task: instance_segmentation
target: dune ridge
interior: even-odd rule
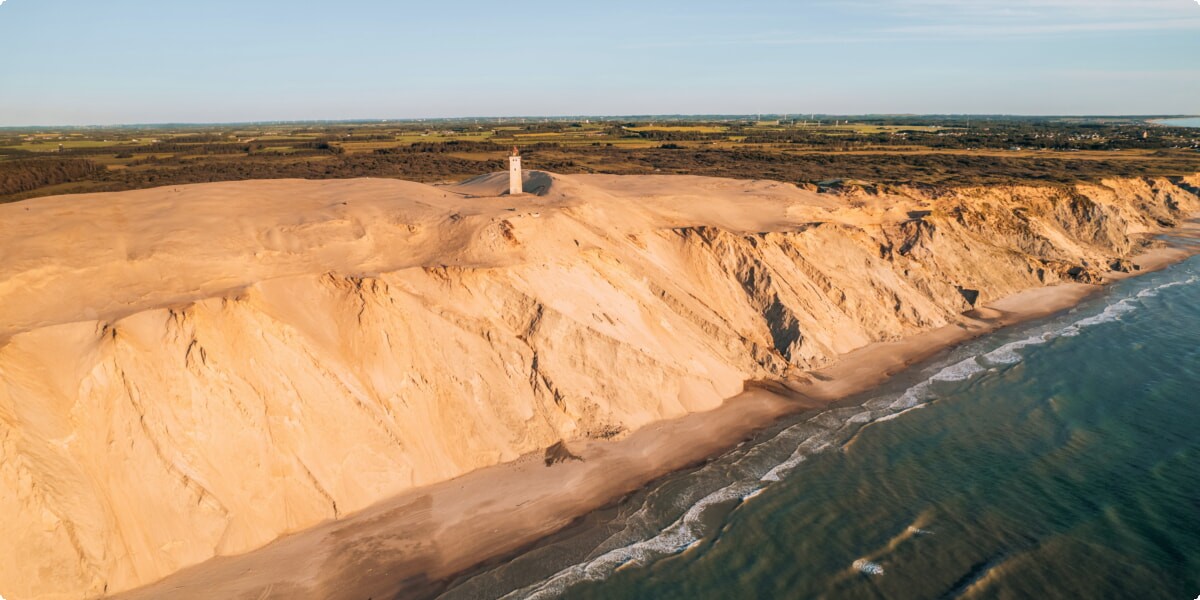
[[[1114,180],[1072,189],[1020,187],[821,194],[784,183],[680,176],[565,176],[534,172],[528,182],[540,195],[498,197],[499,175],[441,187],[389,180],[235,182],[33,200],[0,206],[0,487],[0,592],[9,598],[85,598],[135,588],[212,557],[251,551],[284,534],[347,515],[395,495],[572,440],[620,439],[657,422],[716,408],[755,381],[811,381],[809,373],[871,343],[898,340],[958,322],[963,312],[1016,292],[1061,282],[1097,283],[1143,246],[1144,239],[1200,209],[1199,178]]]

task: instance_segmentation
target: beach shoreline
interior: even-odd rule
[[[836,363],[790,382],[747,382],[745,391],[712,410],[646,426],[618,441],[582,440],[568,442],[566,459],[548,465],[541,451],[450,480],[401,494],[357,513],[294,533],[246,554],[213,558],[146,586],[111,596],[120,599],[171,598],[267,598],[274,597],[377,598],[434,596],[458,578],[517,554],[592,512],[611,505],[660,478],[708,461],[792,414],[826,407],[876,387],[900,372],[960,344],[1009,326],[1049,316],[1070,308],[1102,289],[1103,285],[1068,283],[1025,290],[964,314],[957,322],[893,342],[879,342],[842,355]],[[1140,269],[1132,273],[1109,273],[1107,279],[1115,281],[1161,269],[1200,252],[1200,246],[1177,244],[1153,248],[1133,259]],[[1200,240],[1200,226],[1193,221],[1165,233],[1175,237]]]

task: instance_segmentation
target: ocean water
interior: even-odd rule
[[[1179,599],[1200,597],[1200,261],[1198,257],[1167,269],[1113,285],[1071,311],[971,342],[903,374],[889,384],[834,408],[793,416],[736,449],[697,468],[667,477],[499,565],[461,577],[443,594],[443,598],[1094,598]]]
[[[1200,118],[1194,118],[1169,119],[1165,119],[1157,122],[1164,125],[1180,127],[1193,127],[1200,128]]]

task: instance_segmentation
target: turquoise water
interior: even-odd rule
[[[969,343],[840,408],[796,416],[701,467],[666,478],[502,564],[459,579],[444,598],[1173,598],[1196,598],[1200,588],[1200,258],[1116,285],[1069,312]]]
[[[1200,128],[1200,118],[1183,118],[1181,119],[1166,119],[1158,121],[1157,122],[1164,125],[1180,127],[1193,127]]]

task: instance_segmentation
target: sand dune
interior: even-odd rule
[[[807,375],[851,351],[959,323],[972,306],[1059,281],[1098,282],[1113,261],[1138,251],[1141,238],[1200,208],[1190,189],[1166,180],[1125,180],[1067,190],[1014,187],[896,195],[820,194],[783,183],[672,176],[567,176],[531,173],[525,197],[498,196],[500,175],[439,187],[389,180],[235,182],[40,199],[0,206],[0,514],[0,592],[8,598],[79,598],[131,589],[216,556],[246,552],[293,532],[367,508],[381,500],[535,452],[563,439],[602,445],[660,422],[718,408],[751,381],[817,382]]]
[[[443,188],[466,196],[497,197],[508,194],[509,179],[507,171],[481,175],[453,185],[443,186]],[[523,193],[541,196],[548,194],[554,183],[554,176],[550,173],[539,171],[523,171]]]

